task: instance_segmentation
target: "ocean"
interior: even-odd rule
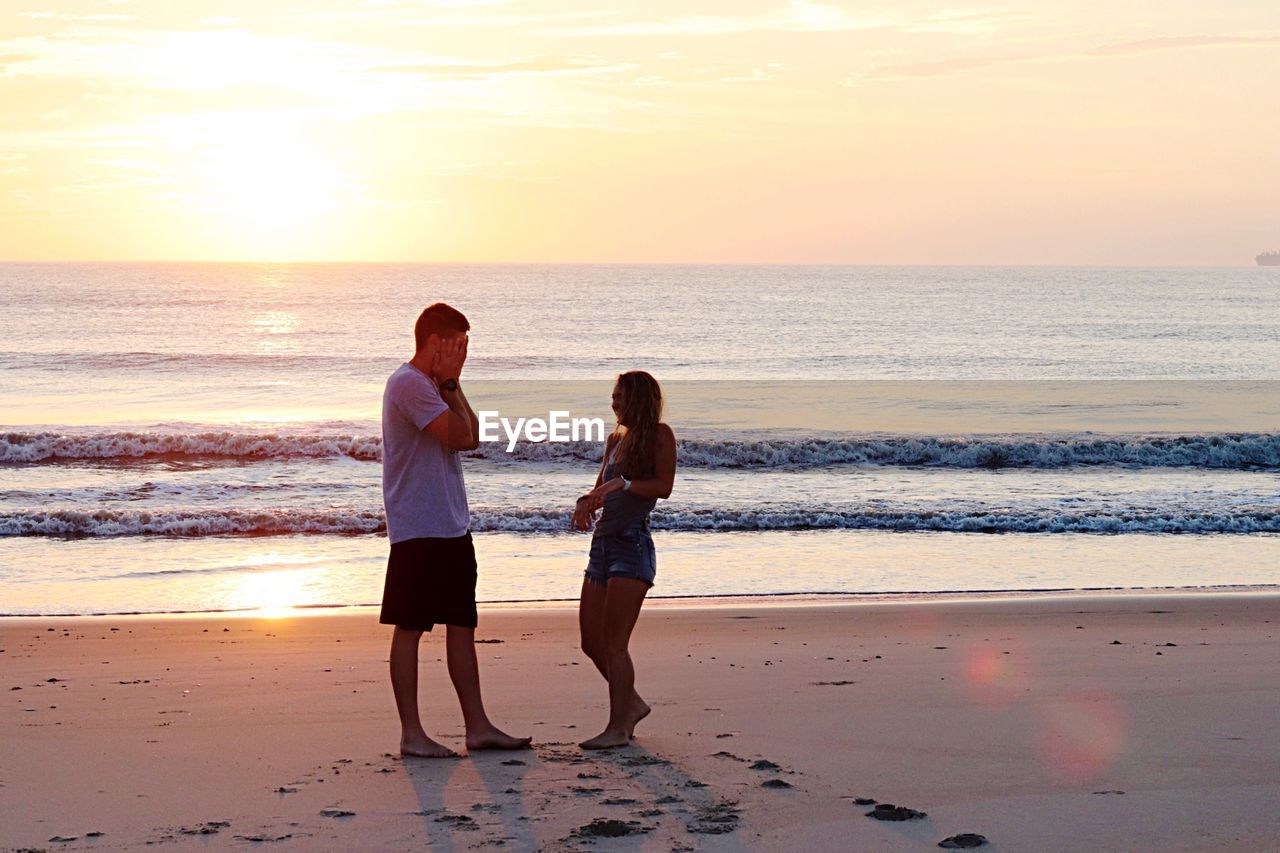
[[[563,412],[607,421],[612,377],[624,369],[648,369],[663,383],[680,449],[676,489],[654,514],[659,596],[994,593],[1054,590],[1273,587],[1280,555],[1280,281],[1274,269],[1140,269],[750,266],[99,264],[0,264],[0,615],[253,610],[377,604],[387,549],[381,512],[379,412],[383,382],[412,352],[412,323],[425,304],[443,299],[466,313],[474,326],[463,381],[474,406],[514,419]],[[485,602],[576,599],[589,541],[566,527],[573,499],[593,483],[602,447],[594,441],[506,444],[505,437],[464,458]]]

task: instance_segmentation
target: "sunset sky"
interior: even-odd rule
[[[4,0],[0,13],[0,260],[615,261],[1239,265],[1280,244],[1280,19],[1275,0],[1199,0],[928,2],[502,0],[56,0]]]

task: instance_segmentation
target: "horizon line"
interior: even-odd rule
[[[419,260],[370,260],[366,259],[330,260],[201,259],[0,259],[0,265],[178,265],[182,264],[221,265],[336,266],[346,265],[417,266],[665,266],[710,267],[736,266],[747,267],[869,267],[972,268],[1008,267],[1017,268],[1143,269],[1226,269],[1259,268],[1255,263],[1224,264],[1063,263],[1047,262],[880,262],[858,261],[683,261],[675,260],[641,261],[623,260],[617,261]]]

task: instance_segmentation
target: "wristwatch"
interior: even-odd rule
[[[441,385],[442,390],[453,392],[458,389],[458,380],[450,378],[444,381]]]

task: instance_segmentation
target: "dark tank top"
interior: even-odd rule
[[[650,513],[656,505],[657,499],[640,497],[629,491],[618,490],[609,494],[605,497],[601,516],[595,527],[595,536],[613,535],[641,524],[647,525]],[[603,476],[604,483],[620,475],[614,462],[617,445],[615,444],[606,461]]]

